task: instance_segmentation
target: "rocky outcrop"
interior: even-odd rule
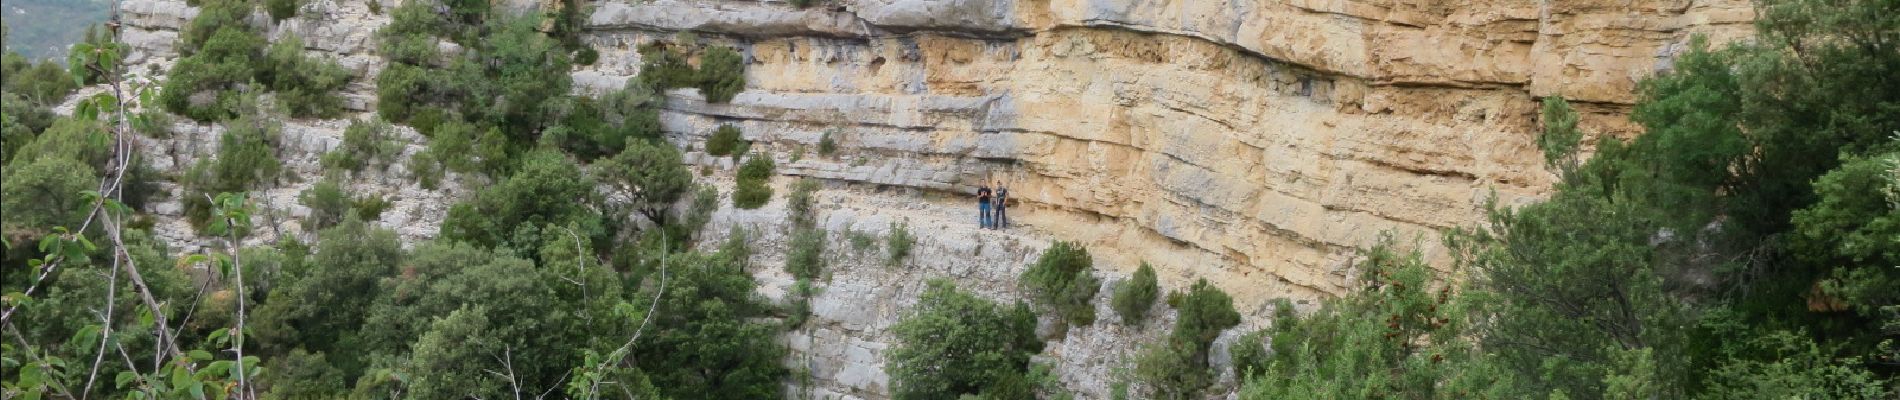
[[[1386,231],[1447,266],[1440,230],[1478,223],[1487,199],[1513,204],[1544,196],[1553,179],[1534,144],[1539,98],[1561,95],[1583,111],[1583,128],[1592,135],[1629,136],[1640,130],[1626,119],[1639,80],[1667,67],[1694,34],[1707,35],[1719,43],[1748,35],[1753,11],[1744,0],[1539,1],[1347,0],[819,0],[804,10],[778,0],[608,0],[595,2],[585,40],[601,53],[599,62],[573,71],[579,90],[615,89],[638,72],[640,44],[681,40],[685,30],[700,44],[736,46],[747,56],[747,88],[728,104],[708,104],[692,89],[670,92],[662,123],[682,148],[693,148],[719,124],[739,125],[757,149],[775,154],[782,174],[824,179],[820,214],[835,236],[847,231],[881,232],[892,220],[911,220],[921,239],[916,265],[899,271],[848,255],[835,255],[834,274],[814,303],[815,320],[787,337],[795,364],[814,377],[806,393],[849,398],[887,398],[881,351],[892,344],[888,332],[929,277],[947,277],[994,299],[1017,299],[1014,277],[1052,239],[1086,243],[1110,282],[1150,261],[1168,289],[1204,278],[1233,294],[1250,327],[1265,323],[1269,299],[1288,298],[1305,307],[1349,289],[1354,248],[1374,243]],[[313,0],[294,19],[270,25],[272,36],[301,35],[309,53],[337,60],[363,77],[350,87],[350,109],[373,111],[372,79],[381,66],[372,33],[389,21],[360,0]],[[1123,356],[1161,331],[1102,322],[1075,330],[1044,353],[1066,384],[1089,398],[1103,397]],[[392,196],[397,204],[379,224],[399,229],[408,242],[427,239],[461,189],[421,190],[398,167],[357,180],[354,188]],[[179,0],[126,0],[126,37],[137,48],[131,60],[162,69],[172,63],[177,30],[197,12]],[[316,155],[335,146],[347,121],[293,121],[283,156],[302,179],[261,196],[289,219],[298,213],[294,195],[314,181]],[[1001,233],[970,229],[965,193],[984,180],[1005,180],[1022,204],[1011,213],[1025,228]],[[758,263],[775,266],[783,241],[782,204],[757,211],[722,210],[707,233],[713,241],[734,225],[762,231]],[[206,153],[218,127],[180,125],[181,134],[148,145],[175,169]],[[767,295],[780,299],[790,279],[773,268],[760,268]],[[187,247],[212,243],[171,221],[169,239]],[[731,163],[689,151],[688,161],[727,171]],[[827,134],[841,146],[836,154],[818,155],[815,144]],[[158,214],[176,216],[175,205],[160,205]],[[412,152],[424,139],[406,132]],[[702,178],[723,185],[729,172]],[[392,10],[401,0],[370,0]]]
[[[638,44],[676,40],[675,31],[694,31],[699,42],[740,47],[748,57],[748,88],[729,104],[706,104],[691,90],[673,91],[662,121],[678,142],[697,143],[721,123],[740,126],[756,146],[778,154],[782,173],[870,187],[961,194],[985,180],[1006,180],[1024,205],[1013,214],[1042,238],[1088,243],[1104,275],[1120,278],[1145,260],[1158,267],[1164,287],[1179,288],[1203,277],[1232,293],[1250,324],[1262,323],[1271,299],[1288,298],[1305,307],[1349,289],[1354,249],[1375,243],[1383,233],[1420,248],[1439,265],[1449,265],[1440,230],[1479,223],[1489,199],[1515,204],[1541,197],[1552,182],[1534,142],[1539,98],[1562,95],[1584,112],[1584,129],[1592,135],[1632,136],[1640,129],[1626,120],[1637,80],[1663,69],[1696,33],[1727,41],[1748,34],[1752,9],[1743,1],[1548,2],[1244,1],[1021,0],[847,0],[799,10],[775,2],[659,0],[602,4],[587,40],[603,52],[601,62],[575,73],[581,86],[612,89],[639,69]],[[881,371],[882,365],[854,356],[890,345],[882,331],[898,314],[872,311],[872,323],[849,323],[863,314],[821,314],[815,322],[849,339],[798,351],[840,367],[811,366],[817,386],[846,397],[882,398],[886,390],[854,371]],[[1121,327],[1101,322],[1053,345],[1064,382],[1092,398],[1105,396],[1113,366],[1142,336],[1092,333]],[[826,290],[815,301],[901,309],[913,292]],[[915,287],[928,273],[860,277],[842,272],[831,286]],[[1013,297],[1011,255],[976,263],[1003,282],[985,282],[984,292],[1005,299]],[[815,144],[828,133],[844,149],[833,156],[813,156]],[[871,202],[874,197],[845,193],[838,203]],[[967,216],[959,200],[936,204]],[[985,238],[950,238],[990,248]]]
[[[259,11],[250,18],[255,25],[266,26],[273,41],[292,35],[299,37],[309,55],[333,60],[357,76],[344,90],[345,108],[356,112],[373,111],[374,79],[384,64],[375,50],[374,33],[390,20],[369,6],[371,1],[337,0],[314,0],[306,3],[295,17],[274,23]],[[341,145],[342,131],[355,119],[370,115],[356,115],[334,120],[287,120],[279,135],[277,156],[284,164],[285,174],[268,189],[250,194],[261,210],[257,224],[271,229],[257,229],[246,241],[254,243],[273,242],[285,236],[312,239],[301,223],[311,212],[298,201],[298,195],[324,177],[320,157]],[[462,192],[452,177],[442,190],[420,188],[400,162],[384,167],[373,168],[349,175],[347,192],[354,196],[378,196],[392,202],[377,224],[397,231],[407,245],[434,237],[447,209]],[[175,48],[177,35],[199,11],[180,0],[127,0],[122,2],[123,38],[133,49],[127,60],[134,85],[154,85],[180,56]],[[199,160],[214,155],[224,128],[218,124],[198,124],[178,117],[169,137],[139,139],[141,153],[148,164],[161,171],[180,174]],[[154,204],[151,211],[158,216],[153,230],[178,252],[195,252],[210,246],[223,246],[218,239],[199,236],[183,218],[183,188],[173,182],[161,184],[170,195]],[[407,127],[397,127],[403,158],[421,150],[426,140]]]
[[[1637,129],[1624,119],[1637,80],[1654,72],[1695,33],[1731,38],[1746,33],[1750,10],[1745,2],[1487,2],[1479,4],[1428,2],[1112,1],[847,1],[800,11],[778,3],[662,0],[601,5],[588,39],[604,52],[601,63],[578,72],[581,84],[609,88],[637,70],[639,43],[673,40],[672,31],[693,30],[702,40],[742,47],[748,56],[749,89],[730,104],[706,105],[689,91],[676,92],[666,115],[667,127],[689,141],[720,124],[739,124],[751,140],[810,146],[823,132],[836,132],[851,155],[837,160],[808,158],[785,169],[787,173],[870,184],[965,192],[983,179],[1007,179],[1029,207],[1023,217],[1064,239],[1081,240],[1110,253],[1106,267],[1130,271],[1141,259],[1157,263],[1177,285],[1206,276],[1250,303],[1283,296],[1314,300],[1344,291],[1352,250],[1390,231],[1406,242],[1414,238],[1442,264],[1437,231],[1480,221],[1482,204],[1494,194],[1508,204],[1540,196],[1552,181],[1533,143],[1538,97],[1555,95],[1574,100],[1586,113],[1586,131],[1627,136]]]

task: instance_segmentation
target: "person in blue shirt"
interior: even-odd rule
[[[979,211],[979,227],[984,229],[991,228],[993,224],[991,212],[992,192],[988,186],[979,186],[977,193],[977,199]]]

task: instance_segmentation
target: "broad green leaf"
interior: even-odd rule
[[[100,338],[100,334],[103,328],[99,325],[86,325],[74,333],[72,337],[72,342],[77,344],[79,348],[92,348]]]
[[[129,371],[121,371],[115,378],[115,386],[122,389],[126,388],[128,384],[138,379],[137,373]]]

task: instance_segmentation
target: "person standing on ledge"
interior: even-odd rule
[[[1000,180],[996,184],[993,226],[996,229],[1003,229],[1009,226],[1008,218],[1006,212],[1008,197],[1008,189]]]
[[[977,199],[979,211],[979,226],[986,229],[992,227],[993,223],[992,219],[991,210],[992,190],[986,185],[980,184],[977,194]]]

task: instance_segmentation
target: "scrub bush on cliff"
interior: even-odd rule
[[[1022,379],[1027,373],[1031,356],[1041,351],[1043,344],[1035,335],[1036,317],[1023,303],[1008,307],[957,289],[953,283],[939,279],[929,281],[912,314],[907,315],[892,328],[900,342],[890,350],[892,398],[903,400],[951,400],[966,395],[1003,395],[1000,391],[1020,392],[1029,385]]]

